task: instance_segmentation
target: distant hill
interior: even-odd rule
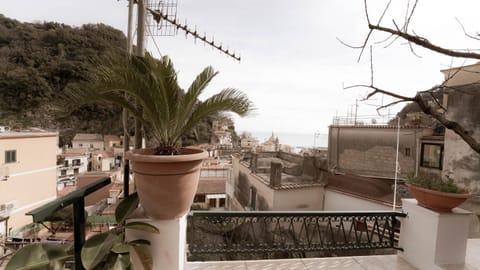
[[[69,111],[69,103],[62,95],[67,85],[88,79],[94,68],[93,63],[101,62],[101,58],[110,50],[126,49],[126,37],[121,31],[103,24],[87,24],[80,27],[73,27],[63,24],[51,22],[35,23],[24,23],[6,17],[0,14],[0,125],[7,125],[14,129],[36,127],[60,130],[60,144],[68,143],[76,132],[88,132],[106,134],[122,134],[121,108],[110,105],[90,105]],[[210,141],[212,132],[211,123],[213,118],[205,121],[199,125],[196,132],[186,136],[184,141],[190,143]],[[133,128],[133,122],[129,126]]]
[[[126,38],[122,32],[106,25],[100,24],[91,24],[75,27],[52,22],[36,23],[23,23],[0,15],[0,125],[8,125],[13,128],[38,127],[50,129],[58,129],[71,128],[85,132],[94,131],[104,133],[113,131],[117,127],[120,108],[91,106],[81,108],[68,117],[62,117],[65,113],[58,104],[62,104],[61,95],[67,84],[87,79],[92,69],[91,63],[99,58],[108,50],[115,48],[125,48]]]

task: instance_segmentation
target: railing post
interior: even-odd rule
[[[75,265],[75,270],[83,270],[81,259],[81,251],[82,247],[85,242],[85,229],[86,221],[84,208],[85,204],[84,197],[110,184],[112,179],[109,177],[105,177],[105,178],[89,184],[66,195],[26,213],[26,215],[32,215],[33,221],[35,223],[43,222],[50,216],[57,211],[73,204],[74,237]]]
[[[123,178],[124,186],[123,184],[124,190],[124,198],[126,198],[129,194],[129,179],[130,181],[129,174],[129,160],[124,159],[124,167]]]
[[[84,201],[84,196],[73,203],[73,207],[74,235],[74,241],[75,263],[75,270],[84,270],[82,263],[81,256],[81,250],[85,241],[85,226],[86,222],[85,218]]]

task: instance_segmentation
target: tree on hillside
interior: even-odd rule
[[[479,87],[477,83],[455,87],[448,86],[448,82],[462,69],[461,68],[449,75],[442,84],[425,90],[419,91],[412,97],[401,95],[395,91],[381,88],[373,83],[373,78],[370,85],[358,85],[354,87],[366,87],[371,89],[366,99],[378,94],[382,94],[390,96],[396,99],[391,103],[377,108],[382,109],[399,103],[410,102],[417,104],[421,111],[439,121],[442,125],[458,134],[475,152],[480,153],[480,136],[476,134],[471,120],[467,124],[462,122],[453,120],[447,116],[448,109],[443,106],[439,92],[446,91],[466,92],[475,93],[471,88]],[[377,32],[387,33],[391,37],[382,41],[376,41],[388,46],[398,40],[406,41],[411,51],[415,54],[415,45],[440,54],[457,58],[470,59],[480,59],[480,54],[466,50],[457,50],[445,48],[436,44],[431,43],[427,38],[418,35],[410,28],[410,24],[419,0],[409,1],[406,5],[407,12],[402,22],[393,21],[393,26],[387,27],[383,22],[384,17],[392,1],[387,4],[382,14],[376,23],[370,19],[367,0],[364,0],[365,14],[367,20],[369,31],[362,45],[355,48],[361,49],[360,57],[371,42],[372,33]],[[480,41],[480,34],[470,35],[464,29],[465,35],[470,38]]]
[[[64,111],[68,106],[63,99],[63,93],[67,85],[89,79],[94,68],[93,62],[101,62],[101,58],[105,53],[113,48],[125,49],[126,39],[121,31],[102,24],[89,24],[78,27],[72,27],[64,24],[52,22],[34,23],[25,23],[0,15],[0,115],[2,119],[2,124],[20,128],[35,126],[50,129],[74,128],[76,131],[102,133],[117,133],[121,130],[120,107],[91,105],[78,108],[65,117]]]

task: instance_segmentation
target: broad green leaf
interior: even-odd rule
[[[97,265],[103,261],[106,261],[108,255],[109,255],[110,251],[117,240],[116,234],[108,233],[101,233],[93,236],[86,241],[82,249],[81,254],[82,263],[84,267],[88,270],[90,269],[94,269]]]
[[[6,266],[5,270],[28,270],[26,269],[37,270],[50,269],[57,263],[63,262],[72,256],[67,254],[65,245],[59,245],[47,243],[36,243],[24,247],[18,250],[11,258]]]
[[[142,265],[145,270],[152,270],[153,266],[153,260],[148,246],[142,245],[132,245],[133,249],[134,249],[136,254],[137,254]]]
[[[130,255],[128,254],[118,254],[116,259],[115,263],[111,269],[114,270],[128,270],[133,269],[132,265],[131,264]]]
[[[159,229],[152,225],[144,222],[130,222],[125,225],[126,228],[135,230],[139,230],[148,232],[153,233],[160,233]]]
[[[126,253],[130,252],[130,248],[129,245],[121,243],[116,243],[111,250],[113,252],[119,254]]]
[[[135,193],[131,194],[122,200],[117,207],[115,211],[115,217],[118,224],[119,224],[123,223],[128,216],[132,214],[134,210],[138,207],[139,201],[138,195],[135,191]]]

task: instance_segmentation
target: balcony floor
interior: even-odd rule
[[[184,270],[277,270],[340,270],[344,269],[359,270],[414,270],[416,269],[397,255],[377,255],[375,256],[364,256],[344,257],[322,258],[294,259],[238,261],[206,262],[187,262]],[[443,267],[444,270],[480,270],[480,239],[469,239],[467,246],[466,262],[465,265],[459,266]]]
[[[323,258],[293,259],[269,260],[243,261],[213,262],[188,262],[186,266],[186,270],[258,270],[321,270],[325,269],[334,270],[341,270],[345,269],[358,270],[372,269],[373,270],[393,270],[397,269],[406,270],[413,270],[415,269],[402,259],[395,255],[382,255],[380,256],[367,256],[345,257]]]

